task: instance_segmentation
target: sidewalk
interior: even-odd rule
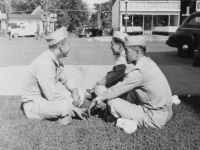
[[[167,40],[169,36],[155,35],[145,35],[146,39],[146,41],[158,41],[158,42],[162,41],[166,41]],[[111,41],[112,40],[112,36],[110,36],[106,35],[106,36],[97,37],[93,37],[93,40],[98,41]]]
[[[86,89],[91,88],[96,84],[96,82],[103,78],[106,74],[107,72],[111,70],[112,66],[110,65],[102,66],[98,65],[82,66],[78,65],[74,66],[70,65],[65,65],[65,68],[74,79],[75,82],[77,86],[81,88],[84,92],[86,95]],[[0,95],[21,95],[22,93],[22,88],[23,80],[24,76],[28,69],[28,66],[18,66],[12,67],[14,66],[10,67],[4,67],[0,68]],[[69,71],[70,69],[70,73]]]
[[[199,95],[200,87],[200,69],[191,66],[191,67],[183,65],[161,65],[159,66],[167,78],[171,88],[173,95],[189,95],[187,96]],[[113,66],[111,65],[65,65],[65,68],[74,79],[77,86],[81,88],[84,92],[86,95],[86,89],[91,89],[96,83],[98,81],[104,77],[105,76],[107,72],[111,70]],[[21,95],[22,91],[23,78],[28,68],[28,66],[16,66],[14,67],[4,67],[0,68],[0,95]]]

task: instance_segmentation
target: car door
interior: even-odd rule
[[[195,40],[194,42],[196,43],[197,42],[200,40],[200,12],[199,14],[192,17],[191,18],[188,22],[187,24],[188,30],[193,36]]]
[[[21,26],[20,35],[23,36],[27,36],[28,34],[27,35],[27,30],[26,26]]]

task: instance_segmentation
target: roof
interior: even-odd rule
[[[41,15],[37,15],[25,14],[10,14],[9,16],[9,20],[36,20],[41,19]]]
[[[45,14],[43,10],[42,10],[40,6],[39,6],[30,14],[34,15],[38,15]]]

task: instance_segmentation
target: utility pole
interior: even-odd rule
[[[100,30],[101,26],[101,4],[99,4],[99,8],[98,17],[98,27]]]
[[[6,30],[5,34],[7,34],[8,24],[8,4],[4,1],[6,0],[1,0],[4,2],[6,14]]]
[[[127,11],[127,6],[128,0],[125,0],[125,10],[126,10],[125,14],[126,12],[125,17],[125,33],[127,33],[127,22],[128,18]]]

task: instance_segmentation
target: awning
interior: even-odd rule
[[[151,12],[153,11],[149,12],[144,11],[146,12],[134,12],[136,11],[130,12],[131,11],[127,12],[128,16],[129,14],[133,14],[146,15],[180,15],[180,12]],[[125,14],[125,12],[121,12],[121,14]]]

